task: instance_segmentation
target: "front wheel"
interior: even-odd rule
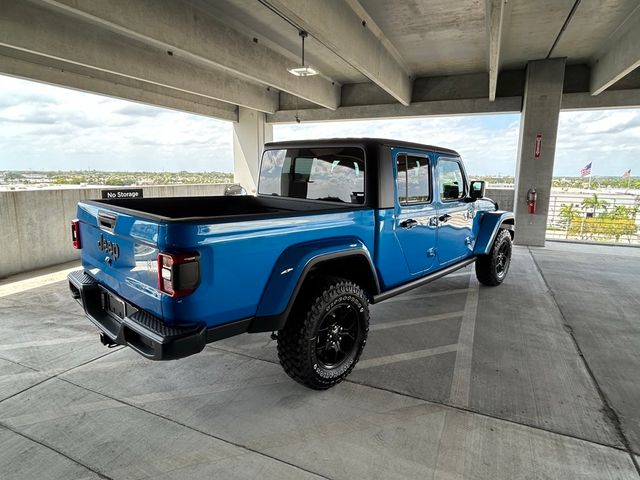
[[[356,284],[348,280],[330,276],[315,282],[307,288],[304,296],[294,310],[283,329],[278,332],[278,356],[281,364],[287,374],[296,381],[308,387],[320,390],[327,389],[340,382],[351,372],[358,361],[365,344],[368,332],[369,317],[368,300],[362,289]]]
[[[475,265],[476,275],[479,282],[485,285],[492,286],[496,286],[502,283],[507,274],[510,265],[512,250],[512,243],[510,234],[507,230],[501,229],[496,237],[489,253],[478,257]]]

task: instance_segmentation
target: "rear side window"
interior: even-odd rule
[[[304,199],[356,204],[364,204],[365,167],[364,150],[356,147],[325,147],[319,148],[267,150],[263,156],[258,190],[260,194]]]
[[[464,178],[460,164],[456,161],[444,159],[440,158],[437,166],[440,188],[440,198],[444,201],[460,199],[464,197],[465,193],[465,185]]]
[[[414,203],[423,203],[431,201],[431,193],[430,188],[431,180],[429,162],[429,158],[402,154],[397,157],[397,171],[398,199],[401,205],[406,205]]]

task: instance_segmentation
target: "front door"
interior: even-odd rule
[[[396,156],[397,174],[397,197],[396,234],[406,260],[409,271],[412,275],[424,273],[434,267],[436,256],[437,210],[432,201],[432,179],[431,162],[427,155],[400,153]]]
[[[474,212],[474,203],[465,201],[467,194],[467,183],[463,168],[459,159],[453,158],[439,157],[437,161],[438,198],[438,260],[441,265],[450,264],[468,257],[472,253],[474,242],[472,235],[472,228]]]

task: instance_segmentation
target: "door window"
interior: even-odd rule
[[[437,164],[440,189],[440,198],[444,201],[449,201],[463,198],[465,194],[465,185],[464,178],[460,164],[456,161],[443,159],[439,159]]]
[[[397,178],[398,192],[398,199],[401,205],[406,205],[418,203],[425,203],[430,201],[430,177],[429,160],[425,157],[406,155],[398,155],[397,166],[398,174]]]

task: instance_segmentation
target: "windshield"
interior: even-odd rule
[[[356,204],[364,204],[364,172],[365,166],[363,149],[355,147],[327,147],[319,148],[283,149],[265,151],[262,160],[259,184],[259,194],[268,195]]]

